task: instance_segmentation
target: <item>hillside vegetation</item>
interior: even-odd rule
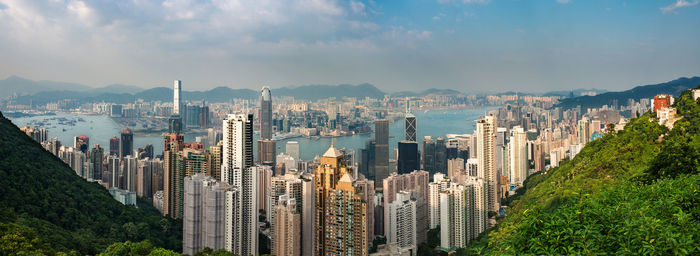
[[[58,158],[46,151],[36,142],[27,136],[0,113],[0,255],[14,255],[20,252],[51,255],[61,252],[80,254],[97,254],[113,243],[127,240],[138,241],[147,239],[157,246],[179,251],[181,246],[181,223],[161,216],[157,210],[146,202],[139,202],[139,208],[125,206],[114,200],[105,188],[95,183],[90,183],[77,176],[73,170]]]
[[[613,254],[692,255],[700,255],[700,132],[700,104],[692,99],[691,91],[685,91],[676,101],[674,105],[683,118],[675,123],[672,131],[660,125],[652,112],[630,121],[621,132],[607,134],[602,138],[590,143],[573,159],[562,162],[560,166],[540,175],[533,175],[526,181],[526,191],[520,191],[519,195],[506,201],[509,205],[506,217],[482,239],[472,243],[469,248],[460,250],[458,254],[517,255],[564,255],[568,254],[583,255]]]

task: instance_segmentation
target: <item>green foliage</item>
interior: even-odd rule
[[[587,144],[574,159],[562,161],[559,166],[539,175],[530,177],[514,197],[504,200],[508,216],[484,238],[470,242],[469,248],[457,250],[456,255],[587,255],[610,254],[635,255],[643,254],[662,255],[700,255],[700,199],[700,123],[700,106],[691,97],[690,92],[683,92],[674,105],[682,116],[670,131],[665,127],[659,125],[654,113],[650,112],[631,120],[622,131],[609,133],[602,138]]]
[[[382,236],[376,236],[373,241],[372,244],[372,245],[369,250],[370,253],[373,253],[377,251],[379,245],[381,245],[386,244],[387,240],[386,237]]]
[[[43,149],[39,144],[24,134],[8,120],[0,115],[0,224],[5,225],[16,224],[20,229],[0,229],[0,237],[12,238],[20,230],[19,234],[35,248],[46,248],[41,253],[50,255],[56,252],[69,252],[74,250],[82,254],[97,254],[112,243],[129,240],[138,241],[147,239],[159,246],[179,251],[181,247],[181,222],[162,217],[157,210],[144,201],[139,201],[139,209],[123,205],[114,200],[105,188],[95,183],[90,183],[75,175],[74,171],[59,159]],[[24,250],[20,247],[16,247],[11,254]],[[15,239],[21,246],[25,243]]]

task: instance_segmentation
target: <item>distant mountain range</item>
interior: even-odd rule
[[[171,101],[173,92],[171,88],[163,87],[157,87],[149,89],[128,85],[115,84],[100,88],[95,88],[79,84],[48,81],[35,81],[15,76],[12,76],[4,80],[0,80],[0,98],[18,95],[17,102],[24,104],[43,104],[65,99],[74,99],[89,102],[100,101],[118,103],[128,103],[138,99],[149,101]],[[334,97],[339,98],[345,97],[358,98],[368,97],[377,99],[382,98],[387,94],[371,84],[365,83],[357,85],[342,84],[338,85],[312,85],[292,86],[272,89],[273,96],[283,97],[287,96],[307,100],[316,100]],[[248,89],[234,89],[227,87],[217,87],[212,89],[203,91],[183,91],[183,98],[190,101],[227,102],[233,99],[256,99],[259,95],[259,91]],[[391,95],[416,96],[422,96],[430,94],[460,94],[455,90],[430,89],[420,92],[400,92]]]
[[[36,81],[16,76],[11,76],[3,80],[0,80],[0,87],[2,94],[0,97],[16,94],[21,95],[31,95],[39,92],[56,91],[74,91],[97,94],[110,92],[111,93],[135,93],[144,90],[143,88],[131,85],[114,84],[99,88],[95,88],[81,84],[64,82],[48,81],[44,80]]]
[[[694,88],[700,84],[700,77],[695,77],[689,78],[683,77],[675,80],[663,83],[639,86],[633,88],[629,90],[617,92],[610,92],[599,94],[595,96],[585,96],[563,99],[560,102],[557,106],[565,109],[569,109],[580,105],[583,109],[590,108],[596,108],[605,105],[612,105],[615,99],[619,105],[627,104],[628,100],[632,99],[636,101],[643,98],[651,98],[658,94],[669,94],[677,97],[682,92],[690,88]]]

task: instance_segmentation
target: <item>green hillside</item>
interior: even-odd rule
[[[574,159],[562,162],[560,166],[545,173],[531,176],[526,182],[525,188],[516,196],[505,201],[509,207],[505,218],[500,220],[498,226],[468,248],[460,250],[459,254],[516,255],[564,255],[568,254],[583,255],[612,254],[635,255],[642,254],[665,255],[700,255],[700,146],[700,107],[687,90],[679,97],[674,105],[683,116],[670,131],[665,127],[659,125],[653,112],[632,120],[621,132],[607,134],[602,138],[588,144]]]
[[[139,202],[139,208],[125,206],[112,199],[107,190],[95,183],[90,183],[77,176],[71,169],[58,158],[46,151],[37,143],[23,133],[7,119],[0,114],[0,255],[13,255],[18,252],[35,252],[52,255],[58,252],[73,252],[77,254],[97,254],[116,242],[149,240],[156,246],[180,251],[181,243],[181,223],[162,217],[157,210],[145,202]]]

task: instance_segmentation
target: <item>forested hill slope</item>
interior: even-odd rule
[[[154,245],[180,251],[181,243],[181,223],[162,217],[156,209],[146,203],[140,203],[138,209],[123,205],[113,199],[105,188],[95,183],[90,183],[77,176],[71,169],[58,158],[46,151],[36,142],[27,136],[0,113],[0,255],[11,255],[19,251],[40,253],[50,255],[56,252],[75,252],[81,254],[97,254],[113,243],[126,240],[139,241],[149,239]]]
[[[644,254],[663,255],[700,255],[700,132],[700,104],[693,100],[689,90],[681,94],[674,105],[683,118],[676,122],[672,131],[659,125],[654,113],[648,113],[629,122],[621,132],[607,134],[602,138],[590,143],[572,160],[566,160],[557,167],[545,173],[531,176],[517,196],[503,202],[510,206],[507,210],[507,217],[499,221],[499,225],[480,240],[472,243],[469,248],[460,250],[458,254],[519,255],[566,255],[570,254],[581,255],[613,254],[634,255]]]

